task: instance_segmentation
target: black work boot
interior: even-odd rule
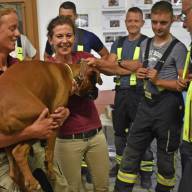
[[[133,190],[133,188],[134,184],[130,184],[119,181],[121,180],[116,179],[115,186],[114,187],[114,191],[112,192],[132,192]]]
[[[142,188],[146,189],[150,189],[152,185],[151,177],[151,173],[145,172],[141,172],[140,175],[141,176],[140,179],[140,184]]]
[[[157,183],[157,185],[155,189],[155,192],[171,192],[174,187],[174,186],[171,187],[162,185],[159,183]],[[184,191],[183,190],[183,192],[184,192]]]
[[[87,169],[86,178],[87,183],[92,183],[92,179],[91,174],[89,170],[90,169]]]
[[[119,165],[117,164],[115,164],[110,171],[109,176],[112,177],[116,177],[118,173],[119,167]]]

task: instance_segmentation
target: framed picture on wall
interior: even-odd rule
[[[109,13],[103,14],[102,23],[104,33],[105,32],[113,32],[126,31],[125,24],[124,19],[125,21],[125,17],[123,12],[122,14],[121,12],[119,13]]]
[[[78,16],[76,20],[76,23],[77,27],[84,28],[90,27],[89,26],[88,14],[78,14]]]
[[[144,4],[152,4],[153,2],[153,0],[144,0]]]
[[[107,32],[103,34],[104,36],[106,48],[107,46],[109,50],[110,50],[112,43],[122,37],[128,34],[126,33],[128,32],[123,31],[125,32]]]
[[[113,36],[105,36],[105,43],[113,43],[115,41],[115,37]]]
[[[172,0],[172,4],[181,5],[182,1],[183,0]]]
[[[119,6],[119,0],[108,0],[108,6],[111,7],[115,6]]]
[[[125,8],[125,1],[123,0],[102,0],[102,8],[105,9],[120,9]]]
[[[149,13],[145,13],[145,19],[150,19],[151,18],[151,14]]]
[[[118,20],[110,20],[110,28],[119,27],[120,27],[120,21]]]

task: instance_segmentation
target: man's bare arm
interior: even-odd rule
[[[106,58],[108,59],[102,59],[104,58],[99,59],[95,58],[88,58],[84,60],[89,64],[87,65],[89,65],[94,67],[100,71],[102,73],[106,75],[127,75],[131,73],[130,71],[120,66],[119,65],[117,61],[117,58],[115,54],[111,54]]]
[[[101,57],[103,59],[107,59],[108,55],[109,57],[109,52],[106,47],[103,47],[98,53]]]
[[[186,88],[189,81],[190,80],[184,79],[181,78],[182,74],[182,70],[180,70],[178,71],[179,77],[177,80],[158,79],[157,76],[157,70],[153,69],[150,69],[149,71],[148,69],[147,76],[145,77],[149,78],[150,81],[157,86],[161,87],[168,90],[175,91],[181,91]]]
[[[120,66],[132,72],[136,72],[138,69],[142,67],[142,63],[139,62],[139,60],[122,60],[120,64]]]

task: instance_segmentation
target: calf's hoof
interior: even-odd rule
[[[26,179],[25,182],[25,186],[27,190],[27,191],[32,192],[37,191],[41,189],[41,186],[38,181],[34,178],[29,178],[31,179]]]

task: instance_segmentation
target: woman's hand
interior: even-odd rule
[[[63,107],[59,107],[54,111],[55,112],[51,114],[50,117],[53,118],[54,122],[56,122],[58,126],[61,126],[68,117],[70,113],[68,108]]]
[[[37,120],[31,125],[24,129],[26,137],[33,139],[46,139],[50,137],[54,131],[58,129],[58,124],[50,115],[48,118],[49,112],[49,111],[46,107],[39,116]]]

